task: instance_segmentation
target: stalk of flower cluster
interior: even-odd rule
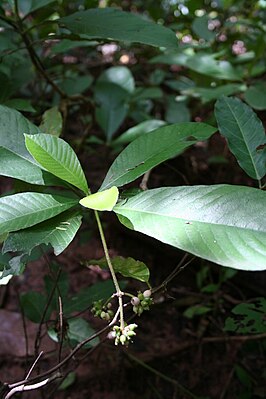
[[[96,220],[98,227],[103,247],[105,256],[113,281],[116,291],[116,295],[118,298],[119,307],[120,311],[120,326],[121,330],[123,330],[125,325],[124,323],[123,302],[122,298],[123,294],[123,293],[120,288],[110,257],[104,233],[100,219],[99,215],[97,211],[94,211]]]

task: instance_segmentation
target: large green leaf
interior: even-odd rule
[[[192,95],[194,97],[200,97],[203,103],[206,103],[210,101],[215,100],[224,95],[227,96],[246,90],[246,86],[243,84],[229,83],[227,84],[215,87],[193,87],[183,90],[182,89],[182,94],[188,95]]]
[[[165,125],[166,123],[165,121],[156,119],[151,119],[142,122],[130,128],[119,136],[119,137],[111,143],[114,145],[127,144],[131,142],[140,136],[146,133],[148,133],[156,129]]]
[[[64,140],[48,134],[43,134],[39,135],[25,135],[26,145],[28,150],[41,166],[54,175],[80,189],[86,194],[89,192],[86,178],[76,155],[72,148]]]
[[[0,234],[7,232],[12,232],[35,225],[45,220],[53,217],[72,207],[78,203],[77,200],[57,195],[27,192],[29,193],[20,193],[0,198]]]
[[[85,319],[79,318],[73,318],[69,320],[68,321],[68,325],[67,332],[68,340],[74,345],[83,341],[91,336],[95,334],[95,331]],[[99,337],[96,337],[91,341],[87,343],[84,347],[85,348],[93,347],[99,343]]]
[[[77,212],[69,211],[41,223],[18,232],[10,233],[3,247],[3,253],[10,252],[22,252],[29,255],[35,247],[42,244],[51,244],[54,249],[55,256],[63,252],[65,248],[69,245],[75,236],[81,224],[81,215],[77,214]]]
[[[224,136],[227,138],[229,147],[231,151],[235,156],[242,169],[252,178],[259,180],[266,174],[266,147],[265,149],[266,139],[265,132],[262,123],[252,109],[238,99],[234,98],[222,97],[216,102],[215,109],[215,114],[220,132]]]
[[[120,86],[114,83],[110,82],[100,82],[98,81],[95,87],[94,91],[96,104],[96,119],[99,124],[105,133],[108,141],[110,141],[113,135],[123,122],[127,114],[129,107],[128,103],[129,97],[129,92]]]
[[[263,81],[259,82],[258,82],[254,85],[249,87],[244,96],[246,101],[249,105],[255,109],[260,110],[265,110],[266,108],[266,83]]]
[[[237,269],[250,270],[266,270],[266,193],[260,190],[248,187],[224,185],[215,185],[213,186],[200,186],[167,188],[160,188],[146,191],[136,196],[123,201],[114,208],[119,217],[120,221],[128,227],[188,252],[222,265]]]
[[[207,140],[217,129],[204,123],[199,123],[187,122],[163,127],[139,137],[127,146],[119,155],[112,164],[100,189],[102,191],[115,185],[118,187],[126,184],[134,180],[152,168],[172,157],[182,153],[185,149],[194,144],[199,140]]]
[[[73,33],[81,35],[91,39],[97,38],[146,44],[157,47],[177,48],[177,39],[175,33],[169,29],[163,26],[146,20],[132,13],[125,12],[114,8],[97,8],[78,12],[58,20],[60,26],[68,28]]]
[[[74,312],[81,312],[89,308],[93,303],[93,302],[101,299],[105,301],[113,295],[114,291],[114,286],[112,280],[108,280],[103,282],[99,282],[89,287],[84,288],[79,290],[79,292],[67,301],[65,301],[64,308],[64,314],[68,315]],[[122,290],[125,286],[125,283],[120,281],[120,286]]]
[[[172,64],[181,65],[192,70],[201,74],[209,76],[218,79],[233,80],[241,80],[242,76],[228,61],[214,59],[220,54],[212,54],[202,53],[192,54],[183,52],[179,52],[174,54],[173,53],[161,55],[155,57],[149,62],[154,63],[162,63],[172,65]]]
[[[195,34],[200,38],[204,39],[208,41],[214,40],[216,36],[216,32],[210,30],[208,26],[209,26],[209,22],[211,21],[208,15],[202,15],[204,16],[194,18],[194,19],[191,26]]]
[[[44,314],[47,304],[47,298],[42,294],[38,292],[30,291],[32,292],[27,292],[23,293],[20,297],[20,303],[22,307],[24,316],[25,316],[30,320],[35,323],[40,323]],[[49,313],[46,313],[44,321],[48,320],[51,312],[49,310]]]
[[[107,69],[99,76],[98,81],[99,82],[103,83],[110,82],[115,84],[119,86],[125,90],[129,93],[133,94],[135,87],[135,83],[134,78],[129,68],[128,68],[124,66],[114,66]]]
[[[55,0],[23,0],[19,0],[19,8],[23,13],[27,14],[35,11],[52,3],[54,3],[57,1]]]
[[[60,184],[59,180],[47,172],[42,170],[26,149],[25,142],[24,133],[30,133],[31,135],[35,135],[41,133],[40,129],[31,123],[21,114],[16,110],[0,105],[0,175],[16,178],[32,184],[45,185],[45,184],[50,185]]]
[[[120,274],[125,277],[128,277],[136,279],[140,281],[148,283],[150,277],[150,273],[148,267],[143,262],[133,259],[135,258],[129,257],[125,258],[121,256],[117,256],[111,259],[112,263],[115,272]],[[103,268],[109,268],[105,257],[98,260],[90,260],[90,265],[97,265]]]

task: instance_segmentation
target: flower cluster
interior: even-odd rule
[[[98,300],[100,301],[95,301],[91,310],[95,317],[99,317],[104,320],[108,321],[112,318],[114,314],[112,310],[111,311],[112,304],[109,302],[105,304],[104,305],[102,300]]]
[[[151,290],[147,290],[142,293],[143,292],[139,292],[137,297],[133,297],[131,300],[131,304],[133,305],[133,311],[139,316],[142,314],[144,310],[149,310],[150,306],[153,304],[153,300],[151,297]]]
[[[112,331],[109,332],[108,337],[110,339],[115,339],[115,345],[121,344],[127,346],[132,340],[132,339],[136,334],[134,330],[137,328],[137,324],[132,323],[134,324],[125,325],[123,329],[119,326],[114,326],[112,330]]]

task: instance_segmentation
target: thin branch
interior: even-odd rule
[[[63,310],[62,299],[60,295],[59,295],[58,299],[59,307],[59,316],[60,334],[60,340],[58,354],[58,361],[60,362],[61,360],[62,350],[64,338],[64,329],[63,314]]]
[[[35,366],[39,360],[43,353],[43,352],[42,350],[35,360],[29,370],[26,376],[26,380],[28,380]]]
[[[110,323],[102,329],[98,331],[98,332],[92,335],[81,342],[59,363],[55,366],[39,375],[31,378],[32,379],[25,379],[16,383],[8,384],[4,384],[11,388],[11,389],[25,384],[30,382],[31,383],[44,378],[50,375],[55,372],[70,361],[75,354],[85,345],[89,342],[96,338],[108,330],[115,324],[118,318],[119,314],[119,308],[114,317]]]
[[[186,267],[196,258],[194,257],[193,257],[188,261],[184,264],[184,263],[188,256],[187,252],[182,258],[176,267],[162,283],[158,286],[152,289],[152,293],[154,293],[166,288],[167,284],[172,280]]]
[[[0,15],[0,20],[4,21],[6,23],[16,30],[17,30],[17,26],[15,22],[12,20],[2,15]]]
[[[14,395],[20,392],[21,393],[25,391],[35,390],[40,388],[46,385],[56,379],[61,377],[62,376],[58,373],[53,376],[37,383],[30,385],[23,385],[15,387],[3,398],[5,399],[9,399]]]
[[[141,189],[145,191],[148,190],[148,185],[147,187],[148,182],[152,169],[149,170],[145,173],[139,186],[140,186]]]
[[[43,312],[41,320],[39,324],[38,329],[36,336],[34,347],[35,347],[35,354],[37,357],[37,354],[39,350],[40,340],[42,327],[49,307],[53,298],[53,296],[57,287],[58,287],[58,283],[57,285],[61,272],[61,270],[59,270],[56,276],[55,283],[52,290],[51,291],[47,300],[45,308]]]

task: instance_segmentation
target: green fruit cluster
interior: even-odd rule
[[[153,304],[153,300],[151,297],[151,290],[147,290],[142,293],[143,292],[139,292],[137,297],[133,297],[131,300],[131,304],[133,305],[133,310],[139,317],[145,310],[149,310],[151,305]]]
[[[95,301],[91,310],[95,317],[99,317],[104,320],[109,322],[114,315],[113,311],[111,310],[112,304],[109,302],[105,304],[104,305],[102,300],[98,300],[100,301]]]

